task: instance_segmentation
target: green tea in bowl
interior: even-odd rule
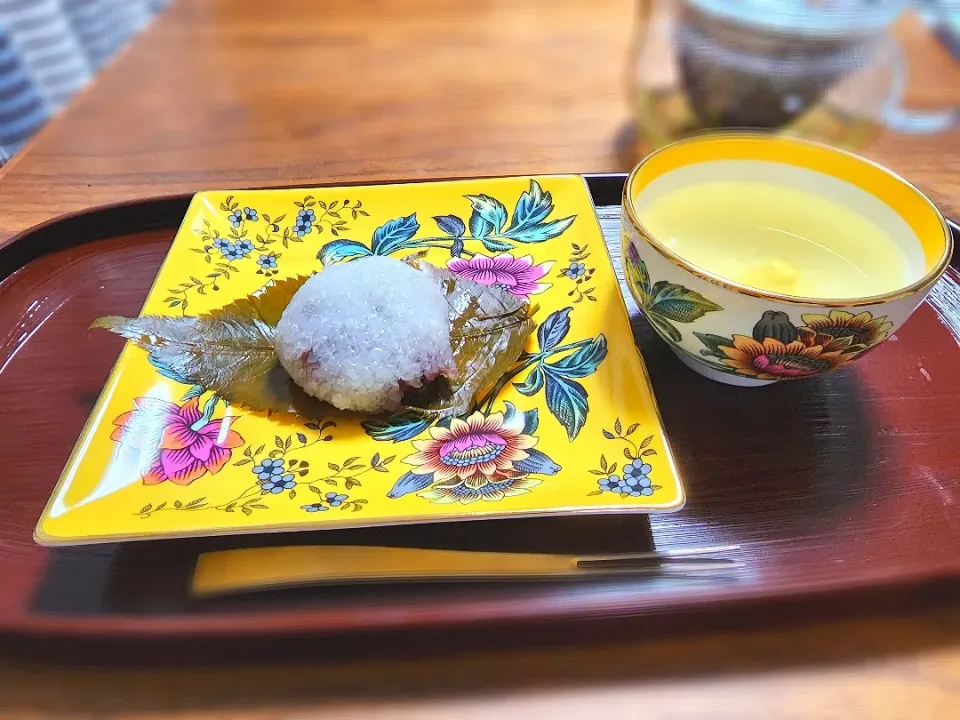
[[[906,320],[947,266],[953,244],[942,215],[921,193],[896,175],[855,155],[813,143],[779,136],[745,132],[708,135],[675,143],[652,154],[632,171],[624,192],[623,228],[625,267],[629,288],[654,328],[689,367],[715,380],[740,385],[756,385],[811,376],[844,366],[883,341]]]

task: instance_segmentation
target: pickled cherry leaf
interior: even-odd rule
[[[407,406],[407,410],[435,420],[469,413],[480,393],[494,385],[514,364],[522,352],[527,339],[535,327],[530,306],[521,299],[502,289],[486,285],[461,277],[450,271],[414,261],[414,265],[434,278],[444,293],[450,308],[451,344],[457,368],[457,377],[449,380],[449,391],[422,406]]]
[[[188,384],[195,385],[216,393],[228,402],[255,410],[293,412],[310,417],[318,416],[322,410],[321,403],[303,392],[282,368],[273,345],[274,331],[283,311],[307,277],[297,276],[271,283],[260,291],[205,314],[193,317],[149,315],[136,318],[110,316],[97,319],[90,327],[105,329],[127,338],[149,352],[151,363]]]
[[[150,315],[134,318],[111,316],[97,319],[90,327],[105,329],[127,338],[148,352],[152,363],[167,377],[217,393],[225,401],[254,410],[292,412],[305,417],[317,417],[330,409],[305,393],[282,368],[273,344],[275,328],[284,310],[308,277],[300,276],[272,283],[258,292],[203,315],[192,317]],[[499,288],[486,286],[423,262],[417,253],[403,260],[432,276],[443,290],[450,308],[451,340],[458,376],[447,380],[445,392],[433,395],[422,405],[410,405],[404,410],[419,414],[426,421],[469,413],[478,394],[490,387],[514,365],[534,327],[529,306],[524,301]]]

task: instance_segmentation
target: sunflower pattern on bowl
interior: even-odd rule
[[[859,355],[885,340],[892,325],[885,317],[874,318],[871,313],[864,311],[855,315],[847,311],[831,310],[828,315],[816,314],[802,314],[803,326],[795,328],[786,312],[779,311],[766,311],[754,327],[751,336],[737,335],[728,338],[702,333],[694,333],[705,347],[700,354],[706,358],[716,358],[721,362],[711,362],[713,368],[720,371],[763,380],[779,380],[806,377],[839,368]]]
[[[766,309],[748,334],[719,335],[696,331],[692,333],[703,346],[694,362],[706,362],[713,371],[757,381],[775,381],[804,378],[839,368],[887,339],[894,324],[884,315],[876,316],[866,309],[855,313],[840,309],[831,309],[823,313],[802,313],[800,326],[794,325],[786,311]],[[651,280],[646,265],[634,244],[628,244],[624,264],[626,281],[651,326],[680,353],[689,356],[689,351],[680,345],[683,336],[675,323],[692,323],[708,313],[723,311],[723,307],[683,285]]]

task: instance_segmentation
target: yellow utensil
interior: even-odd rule
[[[523,553],[483,552],[371,546],[285,546],[215,551],[199,555],[192,582],[192,592],[198,597],[243,592],[265,588],[313,584],[351,584],[369,582],[407,582],[452,580],[491,581],[577,577],[588,575],[679,574],[693,574],[740,568],[743,564],[728,558],[709,556],[739,550],[738,546],[706,547],[626,554],[578,556]]]

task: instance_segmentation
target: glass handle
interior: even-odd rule
[[[900,103],[908,83],[908,61],[899,43],[895,43],[894,51],[891,90],[883,109],[883,119],[886,126],[894,131],[911,134],[928,134],[940,132],[960,125],[960,108],[956,107],[935,111],[916,111],[903,108]]]

